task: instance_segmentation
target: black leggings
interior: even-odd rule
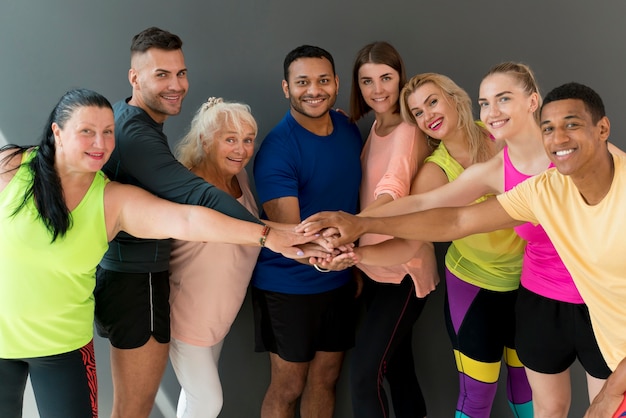
[[[30,375],[32,385],[39,413],[41,418],[97,418],[97,390],[96,367],[93,344],[93,340],[84,347],[67,353],[43,357],[20,359],[0,359],[0,418],[22,418],[23,396],[28,375]]]
[[[420,315],[426,302],[426,298],[416,298],[413,281],[409,275],[405,276],[401,284],[378,283],[363,275],[364,283],[363,295],[367,311],[357,336],[356,344],[352,352],[350,373],[353,413],[355,418],[385,418],[390,416],[387,396],[383,384],[385,377],[389,384],[391,399],[395,416],[399,418],[426,416],[426,405],[416,376],[412,348],[412,327]]]

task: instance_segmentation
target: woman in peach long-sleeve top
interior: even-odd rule
[[[259,252],[259,248],[226,244],[174,241],[170,265],[170,282],[171,328],[172,338],[170,357],[181,387],[177,413],[178,418],[217,417],[223,405],[222,389],[218,373],[218,362],[224,339],[240,308]],[[244,168],[253,155],[257,126],[248,106],[240,103],[229,103],[211,97],[198,111],[193,121],[190,131],[177,148],[179,160],[193,172],[233,196],[254,215],[258,216],[258,210]]]
[[[404,264],[384,267],[362,264],[356,265],[363,273],[363,297],[367,310],[356,340],[351,359],[351,388],[354,418],[375,418],[388,416],[390,409],[383,385],[383,377],[388,381],[393,409],[397,417],[426,417],[426,407],[415,372],[412,348],[412,329],[424,306],[428,295],[439,281],[432,243],[407,242],[414,257]],[[360,191],[361,209],[378,206],[409,194],[412,181],[423,161],[430,152],[425,136],[418,128],[403,121],[400,112],[399,93],[406,80],[403,62],[395,48],[386,42],[375,42],[362,48],[357,55],[354,66],[351,96],[351,120],[358,120],[371,110],[375,118],[361,155],[363,175]],[[360,238],[360,245],[373,244],[392,238],[387,236],[368,234]]]

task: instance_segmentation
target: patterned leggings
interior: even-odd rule
[[[43,357],[19,359],[0,359],[0,417],[7,418],[22,418],[23,396],[28,375],[30,375],[31,381],[39,412],[41,418],[97,418],[97,390],[96,367],[93,344],[93,340],[84,347],[67,353]]]
[[[446,269],[446,282],[447,290],[445,306],[446,323],[453,348],[459,375],[460,389],[455,418],[489,418],[492,405],[495,395],[503,356],[507,367],[507,396],[515,417],[522,418],[533,418],[531,390],[522,364],[517,357],[514,347],[515,321],[515,302],[518,291],[500,292],[487,290],[468,283],[458,278]]]

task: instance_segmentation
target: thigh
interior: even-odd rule
[[[578,357],[582,366],[591,377],[604,380],[608,378],[611,373],[611,371],[601,353],[594,334],[587,306],[583,304],[573,305],[575,326],[576,331],[575,344]]]
[[[169,272],[143,273],[126,273],[110,271],[98,267],[94,294],[96,302],[95,317],[97,330],[100,335],[109,339],[113,347],[124,349],[133,349],[143,346],[152,335],[159,343],[168,343],[170,338],[169,315]]]
[[[515,303],[517,292],[496,292],[474,286],[461,280],[447,271],[446,276],[447,295],[446,302],[446,321],[453,348],[473,359],[481,362],[492,363],[499,362],[502,357],[504,346],[514,348],[515,312]]]
[[[39,412],[42,418],[74,418],[97,417],[97,387],[96,366],[93,345],[93,341],[82,348],[68,353],[32,359],[28,359],[31,381]]]
[[[426,298],[416,298],[412,280],[408,275],[400,284],[385,284],[373,282],[368,285],[371,290],[366,312],[357,335],[356,343],[352,355],[353,363],[356,368],[365,367],[373,361],[376,366],[380,366],[382,361],[394,355],[399,344],[411,335],[414,324],[424,307]]]
[[[516,345],[519,358],[526,368],[542,374],[557,374],[566,371],[576,359],[576,355],[573,338],[574,326],[571,309],[568,304],[544,297],[521,287],[518,296],[518,301],[516,306],[517,316]]]
[[[22,418],[23,398],[26,383],[29,371],[27,363],[21,360],[15,359],[0,359],[0,417],[13,418]]]
[[[319,294],[306,295],[277,293],[253,288],[252,292],[255,318],[255,350],[259,352],[268,351],[278,354],[283,360],[290,362],[311,362],[317,351],[344,351],[354,345],[355,310],[354,293],[354,284],[351,282],[341,288]]]

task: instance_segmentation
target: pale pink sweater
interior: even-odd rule
[[[170,263],[170,281],[171,329],[172,337],[189,344],[200,346],[211,346],[222,340],[228,332],[243,302],[260,247],[245,246],[217,243],[200,243],[174,240]],[[250,189],[247,174],[244,170],[237,175],[243,194],[238,200],[244,206],[254,215],[258,217],[258,209]]]
[[[383,193],[389,194],[394,200],[409,194],[413,178],[422,162],[418,162],[418,141],[422,140],[421,136],[417,134],[417,127],[403,122],[399,125],[389,134],[383,137],[377,135],[375,131],[376,122],[374,122],[362,152],[361,157],[363,176],[360,192],[360,199],[361,209],[365,209]],[[414,282],[417,296],[424,297],[434,289],[439,279],[436,271],[433,251],[424,250],[419,253],[419,258],[413,258],[407,263],[390,267],[383,267],[360,264],[356,265],[373,280],[386,283],[400,283],[406,274],[410,274]],[[360,245],[366,245],[375,244],[391,238],[390,236],[374,234],[365,234],[359,240]],[[425,257],[431,257],[430,262],[424,263]]]

